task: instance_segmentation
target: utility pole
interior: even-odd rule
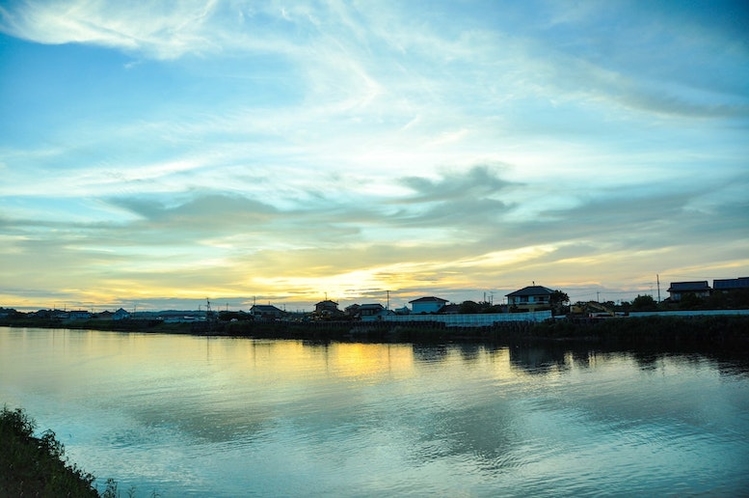
[[[661,301],[660,285],[659,278],[659,274],[656,275],[657,279],[657,290],[658,294],[657,295],[658,299],[658,303],[662,302]]]
[[[388,290],[386,290],[387,299],[386,304],[386,310],[389,310],[390,300],[390,291]]]

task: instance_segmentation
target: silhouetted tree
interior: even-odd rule
[[[638,295],[632,302],[632,310],[637,311],[653,311],[657,309],[657,304],[651,295]]]
[[[478,303],[468,300],[461,303],[459,309],[459,314],[476,314],[480,312],[480,307]]]
[[[558,315],[565,314],[568,310],[569,298],[567,294],[559,290],[554,290],[549,299],[550,306],[554,315]]]

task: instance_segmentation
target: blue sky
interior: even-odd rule
[[[729,278],[749,275],[749,9],[745,2],[586,2],[542,1],[316,2],[182,1],[178,2],[24,1],[0,3],[0,304],[18,307],[197,307],[206,297],[235,309],[268,302],[291,309],[307,309],[326,296],[343,304],[384,301],[388,289],[394,307],[428,294],[459,302],[494,295],[494,302],[531,282],[566,291],[572,299],[626,300],[656,291],[656,275],[660,275],[663,298],[669,281]]]

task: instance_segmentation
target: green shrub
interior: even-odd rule
[[[93,486],[94,476],[83,471],[67,461],[62,443],[57,440],[54,432],[50,430],[46,431],[38,438],[33,435],[36,425],[34,421],[28,417],[22,409],[9,410],[6,405],[0,415],[0,496],[78,497],[99,497],[98,493]]]

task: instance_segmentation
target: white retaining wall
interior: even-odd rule
[[[663,311],[641,312],[630,312],[628,316],[635,317],[660,316],[681,316],[685,317],[698,316],[708,316],[731,315],[749,315],[749,310],[693,310],[689,311]]]
[[[445,323],[446,327],[475,327],[490,326],[499,322],[540,322],[552,318],[551,310],[543,311],[516,313],[486,314],[423,314],[401,315],[390,315],[382,317],[382,321],[391,322],[416,322],[420,321]]]

